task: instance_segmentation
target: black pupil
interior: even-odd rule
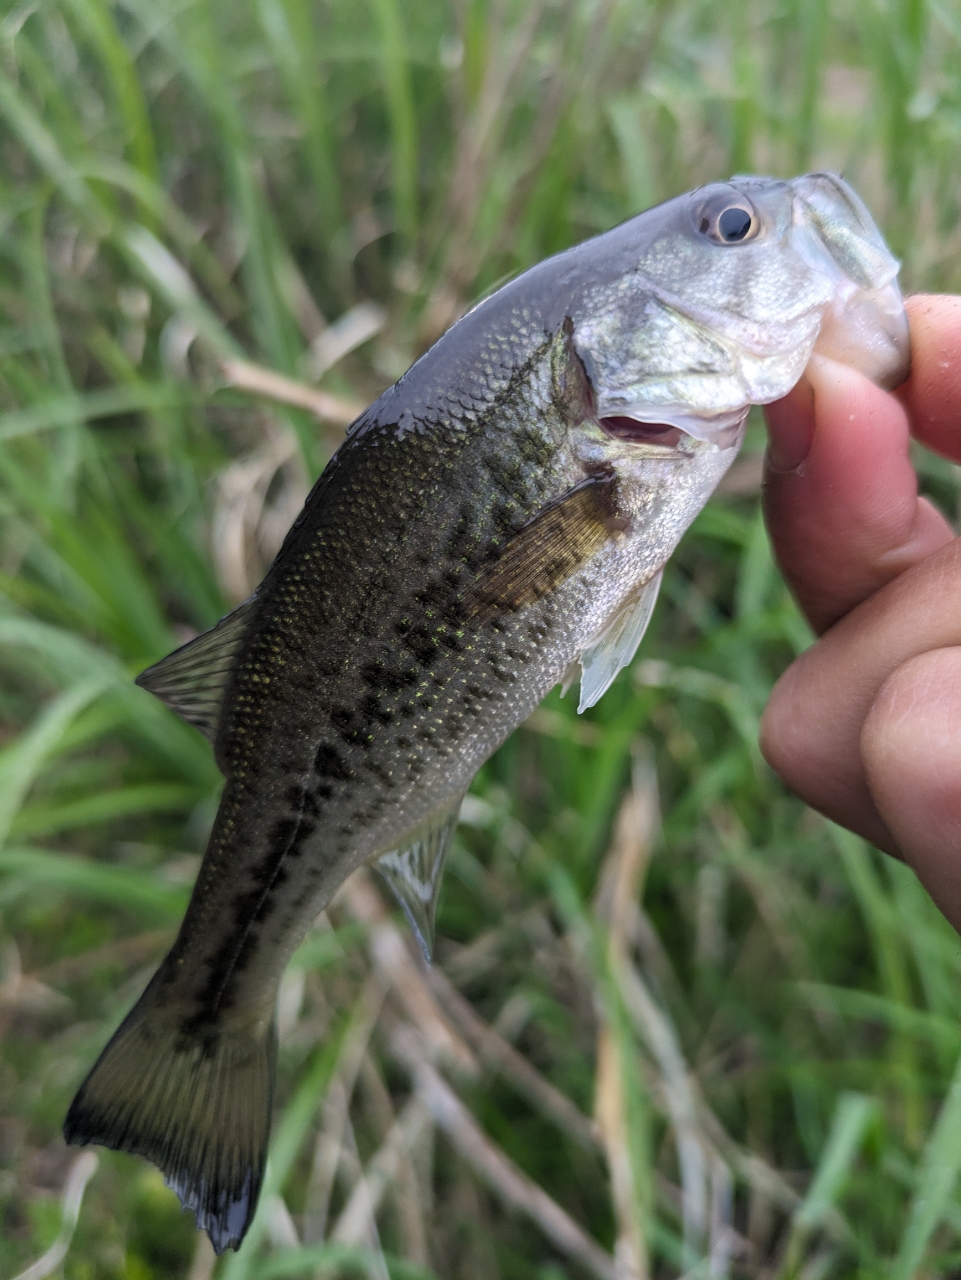
[[[720,215],[717,223],[720,236],[725,242],[736,242],[742,240],[750,230],[752,221],[751,216],[746,210],[736,207],[726,208]]]

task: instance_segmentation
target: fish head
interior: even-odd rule
[[[816,172],[790,181],[758,177],[737,177],[690,192],[646,212],[582,247],[598,253],[598,271],[579,293],[573,310],[574,344],[592,386],[598,420],[618,424],[623,439],[633,423],[664,426],[724,450],[736,446],[749,405],[776,401],[792,388],[815,350],[859,369],[881,386],[895,387],[907,376],[910,351],[906,318],[897,282],[898,267],[863,203],[840,177]]]

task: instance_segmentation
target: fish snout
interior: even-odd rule
[[[813,173],[794,180],[796,246],[811,265],[819,268],[834,280],[833,297],[824,312],[814,351],[855,368],[880,386],[890,390],[904,381],[910,370],[910,341],[907,320],[897,280],[899,264],[889,251],[867,208],[843,179],[831,173]]]

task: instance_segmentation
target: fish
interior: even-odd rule
[[[785,396],[816,351],[855,366],[883,387],[896,387],[909,373],[910,343],[894,260],[865,206],[842,178],[815,172],[790,181],[743,175],[678,196],[525,271],[467,313],[354,423],[310,493],[264,580],[248,601],[141,675],[137,682],[208,736],[226,785],[186,914],[173,947],[84,1080],[65,1117],[65,1140],[139,1154],[157,1165],[218,1252],[239,1247],[255,1210],[264,1173],[274,1084],[276,995],[286,964],[312,922],[350,872],[372,864],[395,893],[429,959],[442,870],[463,798],[480,766],[555,686],[579,680],[579,711],[593,706],[637,651],[655,604],[664,564],[736,456],[749,407]]]

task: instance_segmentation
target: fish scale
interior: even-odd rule
[[[557,603],[546,600],[537,613],[474,624],[459,607],[464,575],[570,483],[574,461],[560,446],[570,427],[550,402],[549,343],[543,342],[539,358],[542,376],[531,378],[531,366],[439,449],[434,441],[415,432],[398,440],[387,430],[354,438],[314,498],[318,518],[301,524],[286,545],[250,616],[247,649],[232,677],[215,749],[229,782],[210,848],[218,852],[194,897],[201,919],[188,914],[175,950],[178,978],[166,987],[165,998],[192,1009],[191,1018],[215,1017],[225,1005],[245,1006],[272,984],[330,892],[330,877],[343,878],[345,857],[357,865],[401,842],[407,831],[442,806],[460,798],[479,764],[555,682],[551,635],[557,628]],[[244,945],[221,944],[210,926],[218,917],[245,924]],[[237,866],[252,845],[264,850],[248,874],[253,887],[238,882]],[[255,809],[272,815],[265,831],[240,826],[236,815]],[[462,460],[466,452],[483,459],[465,494]],[[285,714],[277,714],[272,691],[283,678]],[[408,502],[388,506],[385,498],[400,486]],[[364,636],[363,661],[358,661],[353,638]],[[413,560],[418,569],[399,576],[396,568]],[[521,441],[505,465],[505,445]],[[539,668],[532,681],[521,679],[532,665]],[[332,634],[345,637],[339,649],[331,645]]]
[[[209,736],[226,783],[206,853],[174,947],[77,1092],[64,1125],[68,1142],[98,1142],[154,1160],[219,1251],[239,1245],[255,1210],[266,1159],[275,1052],[274,1005],[283,969],[312,921],[353,868],[370,862],[393,888],[428,954],[444,862],[462,798],[479,766],[555,685],[580,674],[580,711],[594,703],[633,656],[655,603],[663,564],[734,458],[748,407],[787,393],[814,350],[841,355],[883,385],[894,385],[907,372],[907,335],[893,261],[865,208],[839,178],[820,173],[789,182],[743,177],[676,198],[529,270],[469,312],[359,419],[319,480],[257,593],[215,627],[145,672],[138,681]]]

